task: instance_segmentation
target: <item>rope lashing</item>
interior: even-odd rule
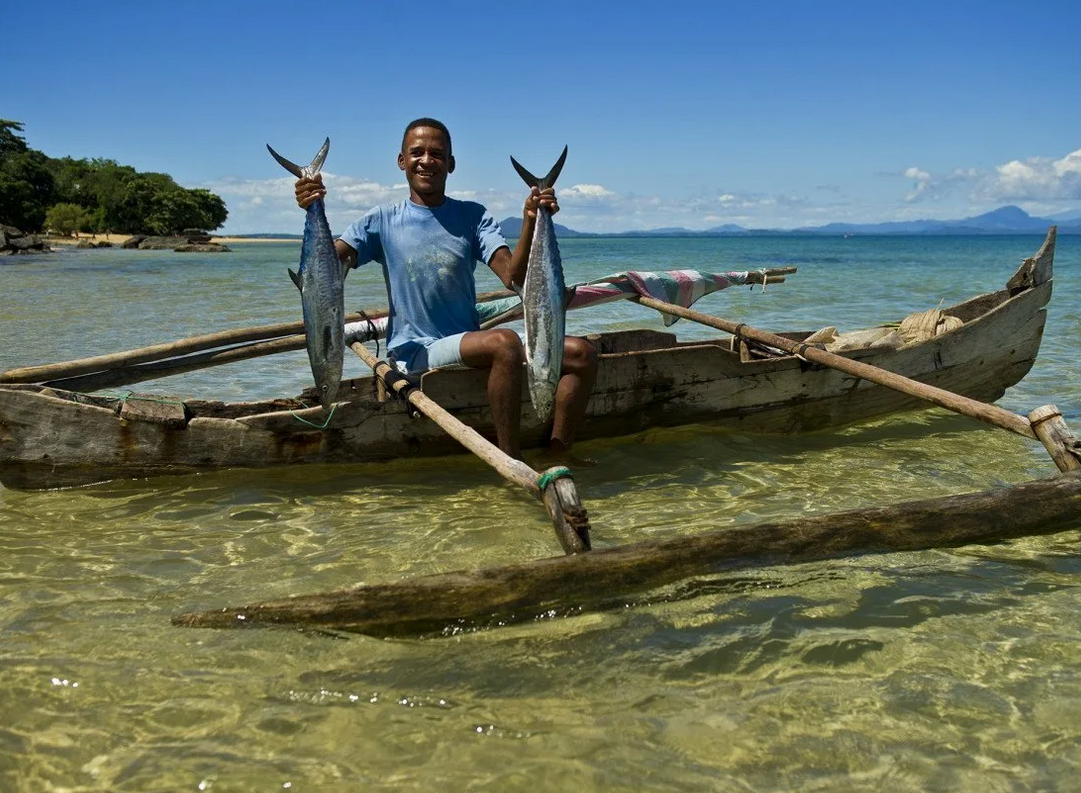
[[[537,482],[539,488],[543,493],[549,484],[561,478],[573,478],[571,470],[565,467],[555,467],[539,475]]]

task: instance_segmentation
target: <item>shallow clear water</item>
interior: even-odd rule
[[[629,601],[624,608],[436,638],[391,640],[279,630],[220,632],[172,628],[177,613],[428,573],[521,561],[560,553],[543,512],[477,462],[466,458],[190,476],[39,493],[0,490],[0,791],[499,790],[1068,790],[1081,770],[1081,653],[1078,530],[987,547],[879,555],[710,576]],[[936,409],[802,438],[750,437],[703,425],[586,444],[580,450],[601,464],[576,474],[598,547],[784,517],[978,489],[1054,473],[1041,447]],[[119,350],[213,330],[296,319],[300,303],[283,270],[295,262],[295,247],[250,245],[218,257],[118,251],[76,251],[0,264],[0,369]],[[772,329],[857,328],[998,288],[1039,238],[785,238],[563,241],[568,282],[626,269],[800,267],[785,285],[711,295],[698,308]],[[1035,369],[999,403],[1019,412],[1056,402],[1076,431],[1081,425],[1081,237],[1061,238],[1048,327]],[[231,398],[292,395],[309,384],[303,351],[140,386],[180,394]],[[641,306],[616,304],[568,315],[570,333],[661,324]],[[349,276],[347,309],[385,304],[379,272],[371,267]],[[672,329],[688,340],[713,335],[681,321]]]

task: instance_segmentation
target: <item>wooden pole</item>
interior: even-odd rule
[[[274,325],[257,326],[213,333],[116,353],[94,356],[67,362],[19,368],[0,373],[0,383],[31,383],[63,378],[68,378],[114,368],[130,366],[233,344],[270,339],[304,332],[303,322],[293,322]]]
[[[795,341],[740,323],[733,322],[644,296],[639,296],[631,299],[663,313],[688,319],[732,334],[738,338],[744,338],[782,350],[808,360],[930,402],[1031,439],[1038,439],[1028,419],[997,406],[980,402],[888,371],[872,365],[850,359],[827,351],[818,346]]]
[[[180,357],[115,368],[78,376],[46,381],[45,386],[84,393],[88,393],[106,388],[114,388],[239,361],[290,351],[304,349],[306,345],[306,337],[302,333],[274,339],[221,349],[210,350]]]
[[[1081,470],[1081,444],[1070,431],[1057,407],[1053,405],[1045,405],[1031,412],[1028,417],[1037,436],[1062,472]]]
[[[415,407],[506,479],[522,487],[534,497],[543,501],[553,522],[554,529],[565,552],[569,554],[590,550],[588,517],[578,498],[573,482],[569,477],[559,475],[566,470],[558,467],[547,469],[541,486],[542,475],[521,461],[510,456],[445,410],[386,362],[379,359],[358,341],[349,346],[375,373],[386,386]]]
[[[770,268],[754,271],[749,271],[746,283],[750,285],[759,284],[764,287],[768,284],[785,283],[785,275],[797,272],[797,267]],[[522,318],[524,314],[522,305],[518,303],[499,315],[490,318],[481,323],[480,329],[485,330]],[[632,295],[627,293],[626,298],[631,299]]]
[[[1069,473],[999,489],[888,506],[711,530],[701,534],[646,541],[574,556],[544,559],[502,567],[425,576],[412,579],[185,614],[173,619],[174,625],[217,628],[295,624],[384,635],[437,632],[446,627],[486,627],[558,613],[620,608],[643,599],[639,594],[694,576],[710,576],[751,567],[793,564],[867,553],[895,552],[996,542],[1027,535],[1047,534],[1077,527],[1081,518],[1081,473]],[[666,591],[664,598],[679,598],[679,592]]]
[[[66,378],[175,357],[234,344],[272,339],[305,332],[303,321],[270,325],[256,326],[212,333],[115,353],[89,357],[66,362],[13,369],[0,373],[0,383],[34,383]],[[476,302],[486,302],[515,294],[507,289],[479,294]],[[366,314],[371,319],[385,317],[389,310],[382,308]],[[354,322],[366,318],[358,313],[346,315],[345,322]],[[253,352],[250,358],[282,350]],[[243,358],[231,358],[207,364],[213,365]]]

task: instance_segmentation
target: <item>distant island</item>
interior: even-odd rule
[[[1018,206],[1006,206],[974,217],[955,220],[921,220],[863,224],[832,223],[821,226],[790,229],[747,228],[732,223],[703,230],[669,227],[611,233],[580,232],[555,223],[557,235],[564,238],[581,237],[705,237],[728,236],[801,235],[1002,235],[1046,232],[1049,226],[1058,225],[1058,234],[1081,234],[1081,212],[1076,211],[1058,220],[1031,216]],[[521,218],[511,216],[499,222],[505,237],[518,237],[521,229]]]

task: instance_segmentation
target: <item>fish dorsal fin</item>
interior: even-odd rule
[[[513,166],[525,183],[531,187],[536,187],[541,190],[554,186],[566,159],[569,147],[565,146],[560,157],[552,168],[543,179],[539,179],[526,169],[512,157],[510,158]]]
[[[302,283],[299,275],[291,269],[286,269],[291,279],[300,292],[303,293]]]
[[[291,173],[299,178],[306,177],[310,177],[320,172],[329,150],[330,141],[328,137],[309,165],[303,168],[278,154],[268,143],[267,148],[270,153],[276,160],[280,164]]]

